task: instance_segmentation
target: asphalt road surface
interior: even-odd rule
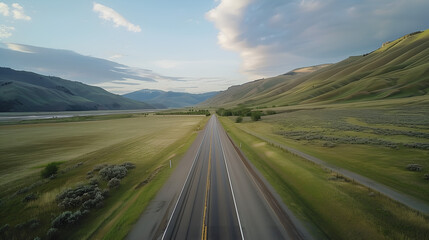
[[[273,190],[261,176],[247,161],[241,153],[232,143],[215,116],[212,116],[207,125],[202,135],[196,140],[197,144],[190,149],[184,160],[183,166],[177,168],[169,181],[150,205],[129,235],[127,239],[302,239],[312,238],[285,207]],[[190,153],[193,161],[186,160]],[[178,182],[182,182],[179,191],[177,190]],[[173,193],[175,185],[177,193]],[[174,200],[168,201],[168,196]]]

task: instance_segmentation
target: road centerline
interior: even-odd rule
[[[207,238],[207,220],[206,222],[207,216],[207,207],[208,197],[210,189],[210,178],[211,162],[212,144],[213,132],[213,128],[210,137],[210,146],[209,151],[208,168],[207,174],[206,187],[205,197],[204,206],[203,219],[202,228],[202,234],[201,238],[202,240],[206,240]]]

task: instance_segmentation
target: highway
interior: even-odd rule
[[[128,236],[128,239],[264,239],[306,239],[311,238],[297,221],[285,208],[267,184],[232,143],[219,122],[216,116],[212,116],[202,134],[196,141],[183,161],[183,166],[178,166],[171,178],[170,182],[160,192],[157,197],[149,206]]]

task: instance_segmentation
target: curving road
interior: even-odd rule
[[[293,217],[263,178],[250,164],[232,143],[215,116],[212,116],[207,125],[202,136],[198,138],[187,154],[164,187],[142,216],[128,236],[128,239],[298,239],[311,238],[297,220]]]

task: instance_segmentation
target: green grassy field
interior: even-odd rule
[[[335,165],[349,170],[377,181],[392,188],[425,201],[429,203],[429,181],[424,179],[424,174],[429,173],[429,110],[419,103],[400,107],[394,105],[374,107],[348,107],[344,104],[336,108],[332,106],[325,109],[283,109],[283,113],[263,117],[263,121],[253,122],[245,118],[245,122],[237,126],[243,129],[260,134],[283,144],[297,149]],[[407,164],[418,164],[423,166],[423,171],[417,172],[406,170]]]
[[[264,117],[262,122],[256,122],[234,123],[234,118],[221,117],[220,119],[225,128],[237,145],[241,144],[243,151],[248,158],[261,172],[277,191],[291,210],[301,219],[310,226],[315,226],[312,231],[320,239],[429,239],[427,233],[429,229],[429,217],[414,211],[379,194],[373,192],[369,189],[326,170],[310,162],[264,142],[257,138],[244,132],[241,128],[251,129],[261,133],[265,130],[265,135],[272,136],[271,131],[272,123],[268,123],[268,118]],[[273,116],[272,122],[275,117],[284,119],[279,116]]]
[[[77,223],[63,228],[60,231],[62,238],[76,239],[95,238],[119,239],[124,237],[142,212],[172,171],[168,166],[168,161],[172,160],[174,166],[195,138],[198,130],[202,129],[208,118],[201,116],[162,116],[135,114],[127,116],[100,117],[103,119],[77,119],[71,122],[66,122],[62,119],[57,122],[40,122],[36,124],[0,125],[0,153],[2,157],[0,163],[0,227],[9,224],[8,234],[15,233],[10,239],[32,239],[36,236],[44,237],[51,225],[52,219],[64,210],[58,207],[55,197],[65,189],[88,183],[87,173],[99,164],[120,164],[126,162],[133,162],[137,168],[129,170],[128,175],[123,178],[119,187],[110,191],[109,196],[103,201],[104,207],[91,209],[90,213]],[[59,162],[59,175],[51,180],[41,180],[40,173],[44,166],[51,162]],[[39,222],[39,226],[31,229],[18,225],[35,217]],[[31,193],[37,196],[36,200],[24,202],[22,198]],[[100,179],[99,188],[106,188],[107,183]],[[17,195],[17,191],[29,188],[27,192]]]

